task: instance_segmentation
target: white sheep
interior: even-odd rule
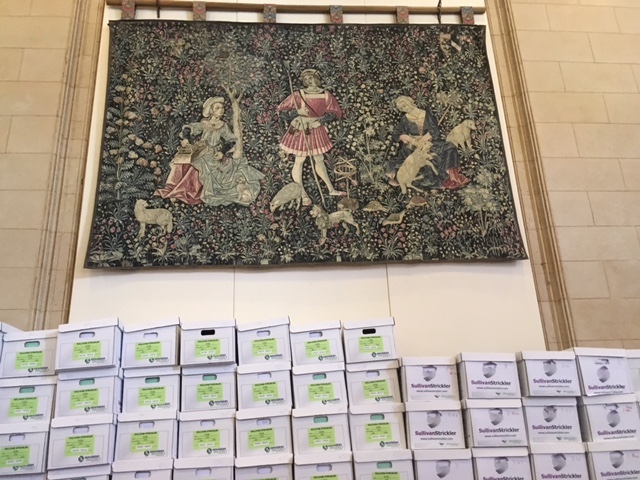
[[[158,209],[147,209],[148,203],[145,199],[137,199],[134,209],[135,218],[140,222],[140,230],[138,234],[138,238],[144,237],[147,224],[151,225],[156,224],[160,226],[166,233],[171,233],[173,229],[173,221],[171,212],[169,210],[160,208]]]

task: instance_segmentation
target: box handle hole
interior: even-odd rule
[[[89,427],[87,426],[77,426],[79,427],[74,427],[72,431],[75,434],[81,434],[88,433],[89,431]]]
[[[371,378],[379,377],[381,375],[380,371],[376,370],[374,371],[367,371],[366,373],[366,377]]]
[[[201,330],[200,334],[202,335],[200,336],[214,336],[216,332],[216,330],[214,329],[204,329],[206,330]]]
[[[150,475],[150,471],[138,471],[140,472],[135,472],[134,478],[150,478],[151,474]]]
[[[265,419],[258,419],[256,422],[257,425],[261,426],[266,425],[270,425],[271,423],[271,419],[267,418],[263,418]]]
[[[315,373],[317,374],[313,374],[312,378],[314,379],[312,380],[323,380],[327,378],[327,375],[324,373]]]
[[[24,347],[27,348],[36,348],[40,346],[40,342],[38,341],[29,341],[24,343]]]
[[[372,414],[370,415],[370,419],[373,421],[378,421],[383,420],[385,419],[385,415],[380,413],[376,414]]]
[[[207,420],[203,420],[200,422],[200,426],[205,427],[211,427],[215,426],[216,422],[215,420],[211,419]]]
[[[323,337],[323,332],[321,331],[316,331],[314,332],[310,332],[309,335],[310,338],[319,338]]]
[[[328,421],[328,417],[326,416],[317,416],[313,418],[313,422],[317,424],[318,423],[327,423]]]
[[[393,466],[392,462],[386,461],[388,462],[377,462],[376,464],[376,468],[379,469],[388,469],[393,467]]]
[[[156,332],[148,332],[143,334],[143,338],[146,339],[154,339],[158,337],[158,333]]]
[[[374,328],[366,328],[362,330],[362,334],[365,335],[371,335],[376,333],[376,329]]]
[[[154,427],[155,426],[155,422],[151,421],[147,421],[143,422],[140,422],[139,424],[139,428],[142,429],[149,429]]]
[[[330,464],[319,464],[318,466],[317,464],[316,470],[319,472],[330,472],[332,469],[332,465]]]
[[[257,377],[259,380],[263,380],[270,379],[272,376],[272,374],[268,372],[264,372],[262,373],[258,373]]]
[[[79,336],[79,338],[83,339],[86,338],[91,338],[95,337],[95,332],[81,332]]]
[[[203,381],[213,381],[217,380],[218,376],[215,374],[206,374],[208,375],[203,375],[202,378]]]
[[[79,381],[79,385],[81,386],[94,385],[95,383],[95,379],[91,378],[89,379],[82,379]]]
[[[209,468],[199,468],[201,469],[196,469],[196,476],[209,476],[212,474],[212,470]]]
[[[35,387],[20,387],[19,389],[19,393],[23,394],[24,393],[32,393],[35,391]]]
[[[145,383],[148,384],[155,384],[160,382],[160,378],[158,377],[149,377],[145,378]]]
[[[12,442],[23,442],[25,439],[25,435],[23,434],[11,434],[9,437],[9,441]]]
[[[257,337],[269,337],[271,334],[270,330],[262,330],[257,332]]]
[[[258,467],[256,471],[257,471],[258,474],[268,474],[272,472],[272,467],[267,466],[265,467]]]

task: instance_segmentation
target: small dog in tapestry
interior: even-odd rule
[[[315,219],[316,224],[321,233],[320,245],[326,241],[328,229],[341,224],[345,230],[346,234],[349,230],[349,224],[355,227],[357,233],[359,233],[359,225],[354,219],[350,211],[346,210],[340,210],[329,214],[318,205],[314,205],[311,210],[310,213]]]
[[[472,146],[471,137],[471,131],[477,129],[475,122],[473,120],[467,119],[452,129],[446,138],[447,141],[464,150],[471,150]]]
[[[158,225],[162,228],[163,232],[171,233],[173,229],[173,221],[171,212],[169,210],[160,208],[158,209],[148,209],[148,202],[143,199],[138,199],[135,204],[134,211],[135,218],[140,222],[140,230],[138,234],[138,238],[144,237],[147,225]]]

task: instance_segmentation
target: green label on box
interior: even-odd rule
[[[392,441],[392,431],[390,423],[385,422],[383,423],[373,423],[365,425],[365,436],[367,442],[373,442],[377,443],[381,441]]]
[[[339,477],[336,475],[322,475],[318,476],[312,476],[310,480],[339,480]]]
[[[305,346],[306,354],[307,358],[314,358],[327,356],[331,355],[331,349],[330,344],[328,340],[316,340],[312,341],[305,342]]]
[[[9,417],[18,417],[30,415],[36,415],[38,410],[38,397],[32,397],[22,398],[19,397],[10,399],[9,412]]]
[[[15,467],[24,466],[29,465],[30,450],[30,446],[17,446],[15,447],[4,447],[0,448],[0,468]]]
[[[40,350],[41,351],[31,351],[19,352],[16,354],[15,369],[18,370],[27,370],[33,368],[42,368],[44,364],[44,351]]]
[[[312,428],[308,429],[308,441],[309,447],[322,447],[328,445],[335,445],[335,427],[321,427],[319,428]]]
[[[377,380],[375,381],[367,381],[363,382],[363,386],[364,394],[365,398],[373,398],[384,397],[389,396],[389,388],[387,380]]]
[[[383,338],[380,336],[363,336],[359,338],[359,349],[360,353],[378,353],[384,351],[383,346]]]
[[[373,475],[372,480],[400,480],[400,476],[399,472],[374,472]]]
[[[79,456],[94,455],[95,435],[86,435],[82,436],[67,437],[65,441],[65,456]]]
[[[73,361],[78,361],[89,360],[95,358],[102,358],[102,342],[98,341],[90,341],[88,342],[83,342],[75,343],[73,347]]]
[[[99,389],[87,389],[85,390],[75,390],[71,392],[70,399],[70,409],[83,409],[88,408],[95,407],[99,406]]]
[[[332,383],[319,383],[317,384],[309,384],[308,389],[308,395],[310,401],[325,401],[334,399],[334,388]]]
[[[272,428],[268,428],[266,429],[252,430],[248,432],[248,449],[262,449],[275,446],[275,430]]]
[[[213,357],[220,356],[221,347],[220,346],[220,339],[210,339],[208,340],[200,340],[195,342],[195,357]]]
[[[159,432],[146,432],[142,433],[133,433],[131,437],[131,442],[130,451],[133,453],[137,453],[145,451],[151,451],[158,450],[159,442]]]
[[[157,342],[149,342],[137,343],[135,347],[135,359],[139,361],[153,359],[162,357],[162,347],[161,342],[155,341]]]
[[[274,355],[278,353],[277,342],[275,338],[268,338],[266,339],[261,339],[253,340],[252,345],[252,354],[254,357],[270,355]]]
[[[138,406],[147,406],[164,405],[166,402],[166,387],[144,387],[139,389],[139,396]]]
[[[218,448],[220,447],[220,430],[203,430],[201,431],[195,431],[193,438],[193,450],[202,450]]]
[[[265,383],[254,384],[252,387],[253,398],[253,402],[265,402],[270,403],[268,401],[280,398],[279,395],[278,384],[275,382],[269,382]]]
[[[197,402],[206,402],[222,400],[223,398],[223,383],[214,383],[210,384],[197,384]]]

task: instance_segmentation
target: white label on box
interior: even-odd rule
[[[534,467],[535,480],[563,480],[567,479],[584,480],[589,480],[586,458],[584,453],[558,453],[554,454],[535,454],[531,456],[533,461]]]
[[[575,360],[560,360],[548,359],[546,360],[526,360],[526,374],[529,381],[529,396],[579,396],[581,392],[579,382]]]
[[[527,444],[527,439],[522,409],[518,408],[474,408],[469,410],[471,417],[472,428],[470,433],[473,435],[473,446],[479,447],[488,446],[523,446]]]
[[[531,468],[528,455],[521,457],[489,457],[475,458],[477,476],[477,480],[531,480]]]
[[[550,397],[550,405],[544,406],[526,406],[525,411],[529,434],[529,438],[531,442],[554,442],[559,441],[582,442],[579,420],[576,406],[554,405]]]
[[[465,361],[464,366],[467,378],[468,398],[519,398],[520,394],[516,362],[495,362]]]
[[[446,448],[464,448],[464,440],[462,424],[462,413],[458,410],[430,410],[422,412],[417,411],[407,412],[412,448],[417,449]]]
[[[406,386],[408,397],[407,401],[420,401],[438,399],[445,399],[458,400],[458,395],[456,373],[456,367],[453,365],[434,365],[416,366],[410,365],[404,367]]]
[[[631,389],[629,385],[627,368],[627,359],[622,357],[599,357],[579,356],[579,366],[581,371],[584,391],[587,396],[606,394],[617,394],[630,393]]]
[[[593,480],[605,480],[609,479],[624,480],[640,480],[640,451],[633,450],[618,451],[614,450],[606,452],[594,452],[589,454],[592,463],[594,478]]]
[[[603,440],[634,439],[639,437],[640,427],[640,419],[638,413],[637,403],[630,403],[589,405],[584,407],[587,409],[592,436],[594,441]]]
[[[473,479],[473,469],[471,459],[458,459],[422,460],[416,462],[416,474],[417,480],[439,480],[443,479],[450,480],[468,480]]]

